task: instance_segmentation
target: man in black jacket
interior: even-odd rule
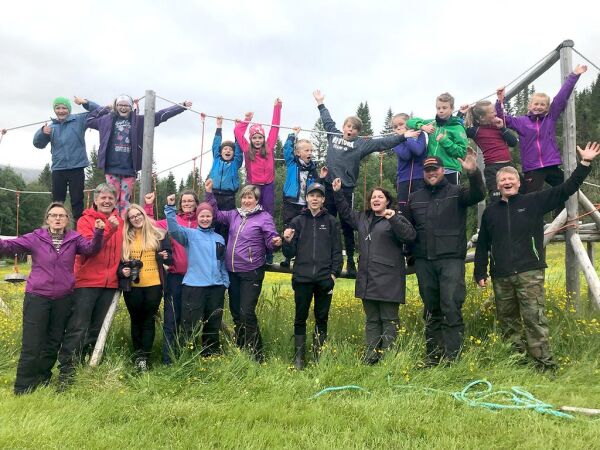
[[[294,327],[295,343],[295,367],[300,370],[305,367],[306,323],[314,294],[315,331],[313,338],[313,351],[316,359],[326,338],[328,317],[335,281],[341,272],[343,261],[339,226],[334,216],[330,215],[323,207],[325,200],[325,187],[318,183],[314,183],[307,188],[306,195],[307,207],[291,221],[290,227],[285,230],[283,236],[283,252],[286,258],[296,258],[293,267],[292,285],[294,290],[296,307]]]
[[[456,360],[459,356],[463,341],[464,327],[462,308],[466,294],[465,280],[466,232],[466,220],[468,207],[476,204],[485,198],[485,188],[481,173],[477,168],[474,150],[469,149],[464,160],[458,158],[469,179],[469,187],[451,184],[445,179],[442,160],[437,157],[428,157],[423,164],[425,187],[411,194],[408,201],[407,216],[414,226],[417,233],[416,239],[410,249],[415,261],[415,269],[418,281],[420,295],[424,303],[426,351],[425,365],[428,367],[437,365],[443,357],[449,361]]]
[[[556,367],[549,344],[548,320],[545,315],[544,279],[545,255],[543,244],[543,216],[561,205],[578,190],[590,171],[590,164],[600,151],[600,144],[588,143],[584,150],[577,148],[582,159],[568,180],[553,188],[527,194],[519,194],[520,181],[518,173],[514,168],[505,167],[499,170],[496,177],[501,200],[487,207],[483,215],[475,255],[474,277],[479,286],[485,287],[487,283],[488,251],[491,256],[490,272],[495,296],[497,319],[503,335],[510,340],[516,350],[522,352],[527,351],[534,360],[537,366],[543,369],[552,369]],[[526,340],[521,339],[523,324]]]

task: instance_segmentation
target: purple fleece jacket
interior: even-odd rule
[[[410,138],[393,148],[398,160],[397,183],[408,181],[414,179],[423,179],[423,162],[427,156],[426,149],[427,149],[425,133],[421,133],[417,138]]]

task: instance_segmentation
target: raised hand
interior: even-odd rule
[[[275,106],[282,105],[282,101],[279,97],[275,99],[274,104]]]
[[[252,112],[246,112],[245,115],[245,121],[248,122],[252,121],[254,113]]]
[[[389,219],[395,215],[395,211],[391,209],[386,209],[385,211],[384,209],[383,216],[384,218]]]
[[[48,126],[47,121],[42,128],[43,133],[47,135],[50,135],[51,133],[51,127]]]
[[[464,159],[457,158],[463,168],[469,173],[473,173],[477,168],[476,156],[476,152],[470,147],[467,148],[467,153]]]
[[[213,187],[213,180],[209,178],[205,180],[205,191],[208,193],[212,193]]]
[[[172,206],[174,206],[176,203],[176,198],[175,194],[170,194],[166,199],[167,205]]]
[[[162,250],[164,251],[158,252],[158,255],[160,255],[164,261],[165,260],[168,258],[168,254],[166,250]]]
[[[341,190],[342,186],[342,183],[340,178],[335,178],[332,183],[332,185],[333,191],[337,192]]]
[[[117,217],[113,215],[110,215],[107,220],[111,227],[111,228],[116,229],[117,229],[119,225],[119,221]]]
[[[313,93],[313,97],[314,97],[318,105],[319,105],[323,104],[324,100],[324,96],[321,92],[320,90],[315,90]]]
[[[74,96],[74,103],[78,105],[83,105],[89,103],[87,102],[89,101],[84,98],[78,96]]]
[[[95,228],[100,230],[104,230],[105,226],[105,222],[101,219],[96,219],[95,222],[94,226]]]
[[[294,237],[295,231],[293,228],[288,228],[284,230],[284,232],[283,237],[286,242],[290,243]]]
[[[584,162],[590,162],[597,156],[600,151],[600,145],[596,142],[588,142],[583,150],[578,145],[577,148],[578,152],[581,158]]]
[[[152,205],[154,202],[156,197],[154,192],[151,192],[147,194],[144,196],[145,205],[146,204]]]
[[[319,175],[321,179],[325,179],[328,175],[328,168],[326,166],[322,166],[324,167],[321,167]]]
[[[577,75],[578,75],[582,74],[586,72],[588,68],[587,65],[581,65],[579,64],[574,68],[573,73]]]
[[[277,237],[272,238],[272,242],[274,247],[280,247],[282,244],[282,238],[279,236],[275,236]]]
[[[419,130],[408,130],[402,135],[406,138],[414,138],[418,137],[421,133],[421,131]]]
[[[460,106],[459,111],[461,113],[464,115],[466,115],[470,108],[471,108],[469,104],[465,104]]]
[[[432,124],[428,124],[421,126],[421,130],[428,134],[432,134],[435,130],[435,126]]]
[[[494,117],[496,118],[492,119],[492,125],[499,129],[505,128],[504,127],[504,121],[499,117]]]
[[[292,128],[293,132],[297,135],[296,136],[300,133],[301,129],[300,125]]]
[[[182,105],[186,108],[191,108],[192,106],[192,102],[188,100],[187,100],[182,103]]]
[[[479,287],[484,288],[487,286],[487,281],[486,279],[482,279],[477,282],[477,283]]]
[[[504,86],[499,88],[496,91],[497,99],[502,103],[504,103],[505,97],[505,88]]]
[[[223,118],[222,116],[218,116],[216,120],[216,124],[217,128],[222,128],[223,122]]]

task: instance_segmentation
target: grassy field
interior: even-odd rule
[[[364,366],[358,361],[362,350],[364,319],[360,303],[353,295],[353,281],[341,280],[337,283],[330,318],[330,337],[320,362],[299,373],[290,367],[293,342],[293,299],[288,275],[268,274],[258,311],[266,344],[267,362],[260,366],[228,344],[225,356],[205,360],[186,353],[171,368],[159,365],[159,339],[155,345],[154,368],[147,374],[137,376],[130,361],[128,314],[122,304],[109,338],[105,359],[97,369],[82,368],[71,391],[57,395],[54,385],[37,391],[32,395],[13,397],[12,390],[20,339],[23,287],[0,283],[0,296],[11,310],[0,314],[0,448],[402,448],[512,448],[598,448],[599,423],[580,417],[570,420],[530,411],[497,411],[469,406],[454,399],[450,393],[462,390],[471,380],[486,379],[498,390],[520,385],[545,403],[600,408],[600,315],[574,309],[565,298],[562,246],[549,248],[547,283],[547,311],[551,321],[552,343],[561,369],[554,375],[540,373],[520,362],[495,332],[493,303],[488,302],[491,292],[470,287],[464,309],[467,328],[464,355],[460,363],[447,368],[419,369],[423,348],[422,310],[414,276],[408,278],[407,305],[400,308],[402,326],[397,349],[375,367]],[[369,392],[353,390],[334,392],[310,398],[325,387],[357,385]]]

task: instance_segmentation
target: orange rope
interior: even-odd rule
[[[155,197],[154,208],[155,206],[155,218],[158,219],[158,200],[157,181],[157,176],[155,173],[151,176],[153,176],[153,185]]]
[[[379,154],[380,160],[380,169],[379,167],[380,174],[379,172],[380,177],[380,181],[379,185],[382,186],[383,184],[383,164],[384,156],[385,156],[384,152],[380,152]]]
[[[572,228],[578,228],[578,224],[572,222],[578,221],[579,219],[591,214],[595,212],[596,211],[600,210],[600,204],[596,204],[594,210],[590,211],[587,212],[576,217],[572,219],[567,220],[567,223],[563,226],[555,230],[547,231],[543,234],[546,235],[550,233],[557,233],[565,229]]]
[[[196,157],[194,157],[193,159],[193,163],[192,182],[192,190],[194,190],[195,192],[196,186]]]

